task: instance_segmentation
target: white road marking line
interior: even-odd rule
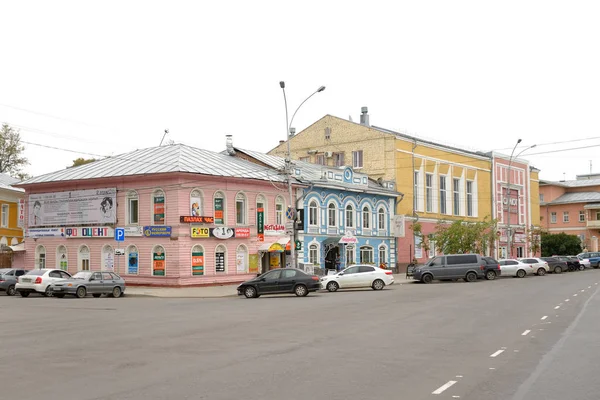
[[[548,316],[544,316],[540,319],[543,320],[544,320],[548,318]]]
[[[431,393],[434,394],[440,394],[442,393],[449,388],[454,385],[458,381],[448,381],[448,382],[437,389],[433,392]]]
[[[531,330],[525,330],[522,334],[522,336],[525,336],[531,332]]]
[[[554,309],[559,309],[560,307],[561,306],[558,306],[554,307]]]
[[[566,302],[570,301],[570,299],[565,299]]]
[[[518,350],[514,350],[515,353],[518,353],[520,351]]]
[[[581,290],[581,292],[584,292],[586,290]]]
[[[592,288],[590,287],[592,286],[588,286],[588,289]]]
[[[574,294],[573,297],[576,297],[577,295],[578,294]]]
[[[492,367],[488,368],[491,370],[495,370],[496,369]]]
[[[500,348],[506,350],[508,348],[506,347],[502,347]]]
[[[460,398],[460,396],[456,395],[451,396],[454,398]]]
[[[460,375],[457,375],[456,378],[461,378],[464,376]]]
[[[499,350],[494,353],[489,356],[491,357],[496,357],[505,351],[506,350]]]

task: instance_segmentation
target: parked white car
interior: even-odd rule
[[[547,262],[539,258],[519,258],[518,260],[526,264],[528,264],[532,265],[535,274],[539,276],[542,276],[549,272],[550,270],[549,266]]]
[[[38,293],[43,294],[47,297],[52,296],[51,284],[67,279],[71,278],[71,276],[68,272],[57,269],[35,269],[28,272],[27,274],[20,276],[18,281],[15,286],[15,290],[23,297],[27,297],[32,293]]]
[[[516,259],[504,259],[499,261],[502,276],[511,276],[515,277],[523,278],[527,275],[532,275],[536,272],[532,264],[527,264],[520,261]]]
[[[334,275],[328,275],[321,278],[321,286],[331,292],[335,292],[339,289],[351,288],[370,287],[374,290],[382,290],[386,285],[390,285],[394,283],[394,279],[392,271],[369,265],[362,265],[361,264],[351,266]]]

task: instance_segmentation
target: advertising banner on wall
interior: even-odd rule
[[[257,208],[257,233],[258,241],[262,242],[263,240],[264,242],[264,208]]]
[[[201,199],[202,198],[193,196],[194,197],[190,197],[190,215],[193,216],[200,216],[200,211]]]
[[[214,223],[217,224],[222,224],[224,223],[223,214],[223,199],[221,198],[215,198],[214,201]]]
[[[192,255],[192,275],[195,276],[199,276],[204,275],[204,261],[203,252],[193,252]]]
[[[45,226],[54,226],[96,224],[114,224],[116,220],[116,188],[101,188],[103,189],[82,190],[59,192],[33,194],[29,195],[28,214],[28,227]]]
[[[164,223],[165,213],[165,200],[164,196],[159,196],[155,195],[154,198],[154,208],[153,212],[154,218],[154,223],[158,224],[162,224]]]
[[[153,275],[158,276],[164,276],[165,274],[165,254],[161,252],[156,252],[158,253],[153,253]]]
[[[18,225],[19,229],[24,227],[25,215],[25,199],[19,199],[18,208]]]
[[[128,263],[128,271],[127,269],[128,274],[137,274],[138,272],[138,253],[136,252],[131,252],[130,254],[129,252]]]
[[[286,228],[284,225],[278,224],[268,224],[264,226],[264,232],[265,236],[273,236],[284,235],[286,232]]]
[[[215,268],[216,272],[225,272],[225,253],[221,252],[217,252],[215,255]]]
[[[171,235],[172,230],[171,226],[165,226],[158,225],[154,226],[144,226],[143,230],[145,238],[146,237],[170,237]]]
[[[242,273],[246,272],[247,256],[246,252],[241,251],[236,254],[236,269],[238,273]]]
[[[225,227],[209,228],[196,226],[192,226],[190,232],[192,238],[216,238],[220,239],[241,238],[250,238],[250,228],[231,228]]]

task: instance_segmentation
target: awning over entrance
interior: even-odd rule
[[[290,239],[288,238],[281,238],[276,241],[277,242],[264,243],[259,247],[258,251],[269,252],[283,252],[286,250],[290,250]]]
[[[24,242],[22,242],[16,245],[10,246],[9,246],[13,251],[14,252],[24,252],[25,250],[25,246]]]
[[[593,203],[589,204],[586,204],[584,207],[584,209],[600,209],[600,203]]]

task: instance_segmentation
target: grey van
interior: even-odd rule
[[[487,263],[483,260],[482,256],[475,254],[457,254],[455,255],[447,255],[437,256],[427,261],[424,265],[416,267],[413,274],[413,278],[424,283],[429,283],[434,280],[447,279],[463,279],[468,282],[475,282],[479,278],[484,278]]]

